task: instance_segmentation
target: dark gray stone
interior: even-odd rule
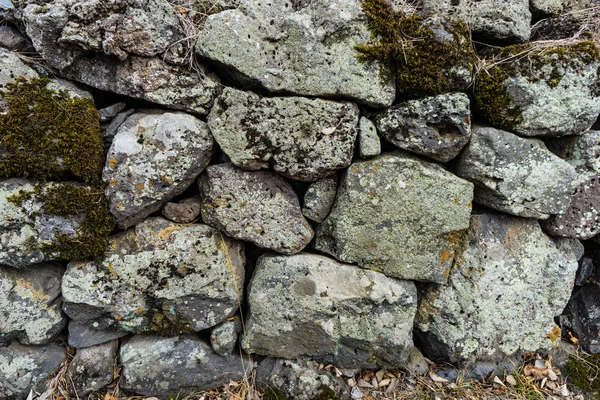
[[[238,315],[230,319],[223,322],[211,330],[211,346],[216,353],[223,356],[233,353],[236,347],[239,335],[242,330],[242,320]]]
[[[107,126],[103,126],[103,137],[106,143],[108,143],[109,147],[118,131],[119,127],[137,110],[133,109],[128,110],[118,114],[113,118]]]
[[[110,121],[118,114],[122,112],[127,108],[127,104],[123,102],[119,102],[107,107],[98,110],[99,118],[101,123],[105,123]]]
[[[95,329],[85,324],[70,320],[68,326],[68,343],[70,346],[78,349],[95,346],[101,344],[126,336],[129,333],[119,330],[110,328],[102,330]]]
[[[588,257],[584,257],[580,262],[579,269],[575,281],[575,286],[583,286],[587,284],[587,280],[593,275],[595,269],[593,259]]]
[[[302,210],[302,214],[307,218],[320,224],[328,215],[334,203],[337,192],[338,176],[334,174],[334,176],[319,180],[310,184],[304,197],[304,202]]]
[[[11,51],[22,52],[30,52],[34,51],[33,47],[30,41],[16,29],[10,26],[6,25],[2,25],[0,28],[0,46],[7,49]],[[0,8],[2,8],[2,1],[0,1]]]
[[[600,308],[600,274],[597,270],[593,275],[593,280],[584,286],[576,287],[563,314],[560,318],[561,328],[570,330],[579,341],[582,348],[587,352],[594,354],[600,354],[600,313],[597,312]]]
[[[112,382],[114,377],[114,370],[116,366],[119,344],[118,339],[113,341],[87,348],[78,349],[67,370],[66,376],[70,393],[77,396],[84,396],[102,389]]]

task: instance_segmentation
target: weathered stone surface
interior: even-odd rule
[[[573,167],[549,151],[541,141],[534,139],[525,139],[511,133],[490,127],[474,126],[471,139],[458,161],[456,174],[475,183],[475,201],[494,209],[518,216],[545,219],[552,214],[560,214],[568,209],[577,174]]]
[[[577,261],[569,239],[553,239],[545,235],[536,220],[491,214],[481,214],[472,216],[466,249],[455,263],[447,285],[430,285],[419,298],[419,310],[414,324],[421,343],[420,347],[428,358],[453,362],[477,359],[481,361],[496,361],[512,355],[549,347],[552,343],[546,337],[555,330],[554,317],[561,313],[570,296],[577,267]]]
[[[78,349],[67,370],[66,378],[69,383],[68,387],[70,392],[79,396],[85,396],[92,392],[100,390],[112,382],[119,345],[118,339],[92,347]]]
[[[441,162],[446,162],[456,157],[468,142],[471,134],[470,109],[470,103],[467,95],[462,93],[444,94],[438,96],[404,102],[387,109],[376,117],[375,122],[378,129],[384,138],[398,147],[432,159]]]
[[[292,256],[263,255],[258,261],[249,289],[249,302],[250,312],[241,346],[251,353],[290,359],[307,356],[315,360],[334,364],[342,368],[373,368],[377,366],[401,366],[406,363],[413,347],[412,338],[412,321],[416,307],[417,293],[413,283],[389,278],[382,274],[343,264],[323,256],[304,253]]]
[[[423,0],[423,6],[426,14],[447,15],[465,22],[471,29],[474,35],[487,39],[504,42],[523,42],[529,39],[530,33],[531,13],[529,9],[529,0]]]
[[[267,2],[244,2],[244,6],[212,15],[207,20],[199,36],[196,49],[199,55],[217,62],[228,69],[231,75],[245,87],[260,87],[275,93],[288,93],[311,96],[346,98],[374,107],[383,107],[391,105],[395,95],[394,82],[384,85],[379,78],[380,65],[357,62],[354,46],[370,41],[371,35],[366,26],[366,18],[357,0],[340,0],[333,2],[325,0],[292,3],[281,0]]]
[[[1,48],[0,49],[0,87],[4,87],[9,83],[14,83],[17,78],[29,79],[34,79],[39,77],[36,71],[28,66],[14,53]]]
[[[235,314],[242,294],[245,258],[242,244],[227,238],[217,231],[205,225],[179,225],[158,217],[147,219],[134,228],[111,237],[108,249],[102,262],[70,262],[63,278],[64,311],[72,319],[100,330],[112,325],[129,332],[156,332],[167,335],[196,331],[208,328]]]
[[[366,158],[378,155],[381,153],[381,142],[379,137],[377,133],[377,130],[373,122],[365,117],[361,117],[359,123],[359,151],[361,158]]]
[[[560,0],[530,0],[530,7],[533,14],[544,15],[559,15],[563,10],[565,3],[568,3],[568,1]]]
[[[233,355],[221,356],[213,352],[209,346],[193,335],[186,335],[170,338],[163,338],[142,335],[138,335],[121,346],[120,359],[123,365],[123,374],[120,383],[121,388],[139,394],[147,396],[157,396],[164,398],[172,394],[183,394],[216,388],[232,380],[237,381],[244,377],[244,359]]]
[[[191,198],[185,199],[177,203],[170,202],[166,204],[162,211],[163,216],[168,219],[178,223],[192,223],[200,217],[201,209],[201,202],[200,197],[196,196]]]
[[[131,115],[120,127],[112,142],[103,172],[103,180],[107,183],[106,196],[110,203],[110,209],[120,227],[125,228],[135,225],[151,214],[159,210],[166,202],[185,191],[189,187],[210,161],[214,151],[214,141],[206,124],[195,117],[182,113],[155,111],[143,111]]]
[[[585,351],[595,354],[600,353],[600,316],[598,313],[600,294],[600,275],[597,270],[592,276],[593,280],[584,286],[576,288],[571,297],[568,304],[560,318],[561,326],[572,331]]]
[[[127,104],[123,102],[119,102],[98,110],[99,118],[101,123],[109,122],[120,113],[126,110]]]
[[[70,0],[53,0],[40,5],[30,4],[22,12],[28,35],[36,48],[50,65],[60,71],[63,76],[100,89],[146,100],[173,108],[206,115],[220,89],[218,82],[202,67],[193,71],[184,66],[173,65],[163,61],[181,62],[181,55],[185,50],[182,45],[174,43],[185,37],[175,11],[166,0],[147,2],[116,0],[109,3],[91,1],[74,3]]]
[[[383,155],[368,161],[362,161],[352,164],[341,178],[336,201],[327,219],[318,227],[315,248],[333,255],[343,262],[355,263],[366,268],[382,272],[391,277],[443,283],[453,262],[461,231],[468,228],[473,189],[472,184],[455,176],[436,164],[425,162],[405,153]]]
[[[103,127],[103,137],[106,146],[106,150],[108,151],[112,142],[120,127],[131,115],[135,113],[136,109],[130,109],[116,115],[110,122],[109,124]]]
[[[199,180],[200,194],[202,200],[201,213],[204,222],[237,239],[252,242],[258,246],[286,254],[292,254],[301,251],[311,240],[314,234],[310,225],[302,216],[298,198],[290,185],[274,173],[266,171],[243,171],[236,168],[231,164],[219,164],[207,167]]]
[[[22,344],[30,344],[37,345],[49,343],[61,332],[66,325],[66,319],[61,309],[61,277],[64,272],[64,268],[58,264],[47,264],[37,266],[33,269],[19,270],[0,266],[0,343],[8,344],[14,338],[18,339]]]
[[[9,347],[0,347],[0,398],[5,399],[25,400],[32,389],[42,393],[45,388],[45,381],[57,371],[61,364],[67,357],[67,353],[65,348],[54,343],[43,346],[23,346],[14,341]]]
[[[211,131],[221,148],[236,166],[246,169],[255,170],[268,167],[285,176],[302,181],[313,181],[331,174],[335,170],[348,166],[352,159],[355,140],[358,133],[359,110],[355,104],[297,97],[262,97],[251,92],[245,92],[230,88],[226,88],[208,117],[208,123]]]
[[[33,49],[31,42],[16,29],[8,25],[0,26],[0,46],[11,51],[21,51],[23,52],[32,51]],[[0,8],[2,8],[2,3],[0,0]]]
[[[211,330],[211,347],[216,353],[223,356],[233,353],[238,340],[239,335],[242,329],[242,322],[239,316],[236,316],[229,320],[225,321]]]
[[[68,326],[68,342],[69,346],[79,349],[98,345],[126,336],[127,332],[122,331],[110,328],[102,330],[94,329],[85,324],[70,320]]]
[[[319,180],[310,184],[304,197],[304,202],[302,210],[302,214],[313,221],[320,223],[327,217],[334,203],[337,192],[338,180],[338,176],[336,175]]]

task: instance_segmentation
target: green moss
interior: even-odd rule
[[[31,178],[44,181],[55,179],[77,179],[89,184],[98,185],[101,180],[100,176],[104,159],[104,151],[98,113],[90,99],[70,98],[64,91],[56,92],[47,88],[49,79],[36,79],[28,81],[20,77],[13,83],[8,84],[4,90],[0,90],[0,96],[3,100],[2,108],[9,111],[0,115],[0,179],[15,177]]]
[[[595,398],[600,399],[600,355],[595,354],[582,357],[577,357],[571,356],[565,366],[567,373],[568,379],[572,382],[574,386],[590,394],[593,394]]]
[[[194,333],[195,331],[189,327],[186,323],[177,319],[173,320],[170,318],[159,312],[158,312],[153,315],[151,326],[151,331],[156,334],[160,336],[167,337],[171,337],[186,333]]]
[[[367,18],[369,28],[377,42],[373,44],[356,46],[360,59],[367,61],[380,61],[383,65],[382,79],[389,81],[395,72],[398,91],[403,94],[409,94],[413,96],[433,95],[460,88],[461,79],[454,75],[453,68],[467,68],[471,73],[476,59],[471,43],[468,27],[463,22],[452,20],[434,21],[419,15],[411,15],[395,12],[386,0],[361,0],[361,4]],[[451,36],[451,40],[440,38],[438,34],[444,30]]]
[[[262,400],[287,400],[287,396],[280,390],[276,388],[268,386],[270,387],[261,388],[260,392],[262,396]]]
[[[499,67],[494,67],[487,71],[484,71],[476,76],[474,88],[475,103],[477,111],[486,117],[493,126],[506,130],[512,130],[516,125],[520,124],[523,120],[521,107],[512,104],[512,100],[508,92],[506,87],[503,83],[508,78],[508,74]]]
[[[312,400],[339,400],[339,397],[338,397],[336,392],[331,388],[327,386],[324,385],[320,387],[319,392]]]

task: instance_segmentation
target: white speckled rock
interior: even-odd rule
[[[343,264],[323,256],[304,253],[292,256],[263,255],[258,261],[249,289],[249,301],[250,313],[242,341],[242,347],[252,353],[275,357],[291,359],[303,356],[344,368],[388,366],[400,367],[406,362],[413,348],[412,337],[412,321],[416,309],[417,293],[413,283],[389,278],[382,274]]]
[[[130,116],[119,128],[112,142],[103,172],[103,181],[107,184],[106,196],[110,203],[110,209],[120,227],[125,228],[135,225],[151,214],[157,211],[166,203],[189,187],[210,161],[214,151],[214,142],[206,123],[190,115],[182,113],[164,112],[155,110],[138,112]]]
[[[361,117],[359,123],[359,152],[361,158],[367,158],[381,154],[381,142],[377,132],[377,129],[372,121],[365,117]]]
[[[245,257],[242,244],[205,225],[177,224],[158,217],[148,219],[132,229],[111,237],[108,249],[102,262],[70,262],[63,278],[62,286],[65,312],[72,319],[100,330],[112,325],[129,332],[158,332],[164,335],[172,335],[206,329],[235,314],[238,309],[243,290]]]
[[[338,176],[334,174],[334,176],[319,180],[310,184],[305,194],[302,212],[305,217],[315,222],[320,223],[327,217],[334,203],[337,192]]]
[[[119,340],[113,340],[113,341],[87,348],[78,349],[68,368],[66,377],[70,393],[77,396],[85,396],[91,393],[102,389],[113,381],[119,346]]]
[[[471,140],[458,160],[456,174],[475,183],[475,201],[491,208],[518,216],[546,219],[552,214],[559,214],[565,212],[569,206],[577,175],[573,167],[549,151],[540,140],[521,138],[514,134],[490,127],[474,126]]]
[[[569,299],[578,265],[569,239],[554,239],[545,235],[535,220],[500,215],[482,214],[472,216],[467,246],[463,254],[457,259],[447,285],[429,286],[419,298],[419,309],[415,323],[416,332],[426,356],[437,361],[500,361],[509,356],[549,347],[552,343],[546,337],[558,328],[554,325],[554,317],[560,314]]]

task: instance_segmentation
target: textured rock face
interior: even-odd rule
[[[392,277],[444,283],[453,260],[455,250],[460,240],[460,231],[468,228],[473,192],[472,184],[453,175],[438,165],[426,162],[405,154],[388,154],[366,161],[357,162],[351,165],[341,178],[336,201],[327,219],[318,227],[315,248],[333,255],[343,262],[356,263],[361,266],[378,271]]]
[[[24,346],[14,342],[6,347],[0,347],[0,397],[8,399],[25,400],[32,389],[41,393],[44,389],[44,382],[57,371],[61,364],[67,357],[67,353],[65,348],[54,343],[43,346]]]
[[[535,220],[489,214],[473,215],[469,235],[467,248],[455,264],[456,270],[451,275],[446,286],[430,286],[420,298],[415,327],[427,357],[454,362],[473,359],[494,361],[509,356],[550,346],[551,342],[546,338],[555,327],[553,317],[559,315],[568,301],[577,268],[577,259],[572,249],[571,241],[566,239],[552,239],[544,234]]]
[[[31,79],[37,78],[40,76],[34,70],[21,61],[22,60],[13,53],[5,50],[6,49],[0,49],[0,86],[4,87],[6,84],[15,82],[16,78]]]
[[[423,4],[426,14],[447,15],[465,22],[472,30],[474,35],[502,42],[522,42],[529,39],[530,33],[531,14],[529,10],[529,0],[462,0],[458,1],[450,0],[424,0]]]
[[[75,394],[79,396],[84,396],[92,392],[100,390],[112,382],[118,351],[118,341],[115,340],[110,342],[92,347],[82,349],[78,349],[68,368],[66,378],[73,385],[69,385],[71,393]]]
[[[178,223],[191,223],[195,221],[200,217],[201,209],[201,201],[199,197],[192,197],[176,203],[171,202],[166,204],[162,211],[163,216],[168,219]]]
[[[412,349],[412,324],[417,298],[416,289],[413,283],[388,278],[382,274],[339,263],[323,256],[303,254],[288,257],[264,255],[259,260],[249,288],[250,314],[241,345],[251,353],[291,359],[305,355],[324,362],[331,362],[342,368],[386,366],[401,366],[406,362]]]
[[[239,335],[242,330],[242,322],[239,316],[237,316],[220,324],[211,331],[211,346],[215,353],[224,356],[233,353],[238,340]]]
[[[126,336],[128,332],[125,332],[111,328],[102,330],[94,329],[83,323],[81,323],[71,320],[68,326],[68,345],[77,349],[90,347],[98,345]]]
[[[232,76],[246,87],[260,87],[276,93],[290,93],[310,96],[347,98],[374,107],[383,107],[391,105],[395,95],[393,82],[383,86],[379,78],[380,64],[365,64],[356,62],[354,46],[369,41],[371,35],[366,26],[366,19],[357,0],[293,2],[277,0],[269,2],[244,2],[244,7],[215,14],[208,18],[198,39],[196,50],[200,56],[210,59],[227,68]]]
[[[470,104],[468,95],[461,93],[447,94],[410,101],[396,105],[379,114],[375,120],[376,126],[383,137],[398,147],[430,158],[440,162],[446,162],[457,156],[469,140],[471,134],[470,111]]]
[[[569,3],[568,1],[560,0],[530,0],[530,4],[531,10],[534,14],[551,15],[559,15],[563,10],[565,5]]]
[[[150,218],[132,229],[114,236],[110,239],[109,247],[102,262],[71,262],[63,279],[64,310],[71,319],[99,329],[112,325],[129,332],[156,332],[166,335],[197,331],[213,326],[235,313],[238,308],[244,280],[244,268],[245,258],[242,245],[205,225],[179,225],[160,218]]]
[[[196,392],[207,389],[214,389],[232,380],[237,381],[244,377],[244,360],[238,356],[222,356],[214,353],[208,345],[192,335],[187,335],[171,338],[163,338],[139,335],[122,345],[120,352],[120,359],[123,365],[123,377],[120,384],[123,389],[147,396],[153,396],[166,397],[171,394]]]
[[[254,170],[270,167],[284,176],[303,181],[313,181],[331,174],[335,170],[348,166],[351,161],[356,137],[359,111],[357,106],[351,103],[292,97],[261,97],[253,93],[226,88],[209,115],[208,122],[211,131],[221,148],[237,167]]]
[[[302,210],[303,215],[307,218],[318,223],[322,222],[328,215],[334,203],[337,192],[338,179],[337,175],[319,180],[310,184],[304,197],[304,202]]]
[[[301,251],[311,240],[314,234],[312,228],[302,215],[298,199],[291,186],[276,174],[266,171],[241,171],[229,163],[209,166],[199,180],[202,203],[201,207],[202,217],[204,222],[237,239],[249,241],[260,247],[266,248],[285,254],[292,254]]]
[[[381,153],[381,142],[379,137],[377,133],[377,130],[373,122],[365,117],[361,117],[359,123],[359,151],[361,158],[366,158],[378,155]]]
[[[61,332],[66,325],[66,319],[61,310],[60,296],[61,292],[61,279],[64,269],[58,264],[39,265],[32,269],[22,271],[9,268],[0,267],[0,343],[10,343],[11,339],[16,338],[23,344],[29,344],[38,345],[50,342]]]
[[[560,320],[562,326],[571,330],[578,339],[581,345],[585,351],[595,354],[600,353],[600,317],[597,310],[599,306],[598,301],[600,298],[600,286],[598,283],[599,275],[597,271],[592,277],[591,282],[575,290]]]
[[[549,151],[541,141],[533,139],[523,139],[511,133],[489,127],[475,126],[471,140],[458,161],[457,168],[458,175],[475,183],[475,201],[494,209],[518,216],[545,219],[552,214],[560,214],[568,209],[577,173],[573,167]]]
[[[167,201],[180,194],[189,187],[210,161],[214,150],[214,141],[205,123],[188,114],[154,111],[146,111],[133,114],[120,127],[109,150],[103,174],[103,180],[107,184],[106,196],[110,203],[110,209],[120,227],[126,228],[141,222],[144,218],[160,209]]]

